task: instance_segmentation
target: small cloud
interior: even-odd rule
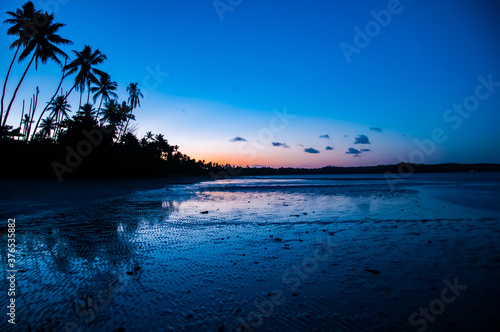
[[[317,154],[321,152],[313,148],[307,148],[303,150],[307,153],[313,154]]]
[[[364,152],[372,151],[369,149],[362,149],[359,151]]]
[[[361,153],[362,152],[358,150],[353,148],[349,148],[347,152],[345,153],[348,154],[356,154],[356,155]]]
[[[231,138],[230,142],[238,142],[242,141],[246,142],[247,140],[241,137],[236,137],[232,139]]]
[[[301,147],[304,147],[304,145],[299,143],[297,145]]]
[[[327,151],[335,149],[333,147],[329,146],[327,146],[326,149]]]
[[[289,148],[289,146],[285,143],[276,142],[272,142],[272,145],[276,147],[280,147],[280,146],[284,148]]]
[[[355,139],[355,140],[354,144],[371,144],[367,136],[363,135],[358,135]]]
[[[370,127],[369,129],[372,131],[378,132],[382,132],[382,128],[376,127]]]
[[[344,137],[348,137],[348,135],[344,135]]]
[[[318,137],[325,139],[330,139],[330,136],[327,134],[323,135],[321,135]]]
[[[262,165],[256,164],[258,165],[253,165],[250,167],[255,168],[261,168],[270,167],[266,165]]]

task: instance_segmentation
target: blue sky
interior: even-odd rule
[[[369,165],[399,162],[403,159],[431,163],[454,162],[500,162],[499,151],[500,90],[490,92],[465,119],[446,122],[443,117],[447,110],[474,95],[482,77],[500,82],[500,56],[498,12],[496,1],[325,1],[219,1],[217,11],[213,1],[190,0],[105,2],[72,0],[33,1],[37,7],[55,11],[56,21],[68,24],[59,33],[75,45],[63,48],[69,55],[72,49],[81,50],[87,44],[102,51],[109,59],[99,67],[119,83],[120,99],[126,99],[126,86],[131,82],[139,82],[145,97],[137,111],[138,137],[148,130],[164,133],[170,143],[179,145],[182,152],[195,158],[242,165],[317,167],[328,165]],[[59,75],[57,65],[48,65],[31,69],[21,90],[9,122],[18,124],[23,97],[28,103],[36,85],[40,87],[40,102],[47,102],[57,86]],[[347,59],[340,45],[356,46],[356,26],[366,35],[363,45]],[[446,136],[445,142],[434,142],[435,148],[420,148],[416,141],[429,143],[436,128],[441,128]],[[0,53],[1,64],[0,77],[3,82],[13,51]],[[7,92],[11,92],[27,62],[16,64]],[[0,4],[3,22],[6,18],[5,11],[20,7],[23,2],[6,0]],[[278,125],[275,117],[285,109],[290,117]],[[354,144],[358,135],[365,135],[371,144]],[[10,42],[5,33],[0,46],[7,51]],[[78,97],[75,93],[71,102],[76,111]],[[377,24],[373,13],[386,21]],[[71,77],[62,88],[70,90]],[[289,147],[275,146],[272,142],[285,144]],[[237,136],[246,140],[230,142]],[[390,23],[384,14],[390,13]]]

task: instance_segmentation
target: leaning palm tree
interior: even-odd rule
[[[96,81],[95,74],[103,73],[95,67],[103,62],[107,57],[98,50],[93,51],[87,44],[81,52],[73,50],[73,52],[77,57],[65,67],[68,75],[75,73],[77,73],[72,89],[67,93],[66,97],[75,89],[80,92],[80,103],[79,107],[81,107],[81,102],[83,93],[87,87],[88,89],[88,94],[87,103],[89,103],[90,95],[90,87],[91,83]]]
[[[6,13],[12,17],[3,22],[12,25],[7,31],[7,35],[19,37],[10,45],[10,49],[16,49],[14,56],[11,62],[4,82],[0,105],[1,105],[0,118],[0,123],[2,122],[4,110],[4,100],[6,88],[10,73],[19,51],[22,47],[26,45],[33,32],[29,29],[27,29],[32,22],[36,12],[33,4],[30,0],[22,6],[22,9],[18,9],[14,12],[9,11]]]
[[[133,109],[137,107],[137,106],[140,107],[140,98],[144,97],[140,90],[140,88],[138,88],[138,83],[130,83],[128,87],[127,88],[128,94],[129,92],[129,97],[128,101],[130,106],[130,115],[132,116]],[[124,132],[125,132],[128,127],[131,117],[129,117],[126,124]]]
[[[28,42],[19,57],[19,61],[23,60],[33,53],[32,57],[17,86],[5,114],[3,125],[5,125],[11,108],[20,87],[27,73],[33,62],[34,62],[37,69],[39,60],[43,64],[44,64],[51,60],[62,66],[62,64],[58,57],[61,56],[67,59],[67,55],[55,45],[69,45],[73,43],[69,40],[65,39],[56,34],[59,29],[66,25],[59,23],[54,23],[54,15],[45,13],[37,12],[34,19],[38,20],[40,22],[45,22],[47,23],[37,28],[38,30]]]
[[[56,127],[55,122],[54,124],[54,119],[48,117],[42,120],[39,133],[40,137],[45,138],[51,138],[51,133]]]
[[[64,96],[62,95],[55,98],[47,109],[51,111],[49,118],[53,120],[58,129],[56,134],[60,132],[62,120],[69,118],[68,112],[71,112],[71,107]]]
[[[91,88],[91,91],[94,95],[93,100],[94,104],[98,98],[101,97],[101,100],[97,111],[96,118],[97,121],[100,112],[103,101],[107,101],[113,98],[114,99],[118,98],[118,96],[115,92],[117,88],[117,83],[111,80],[110,75],[106,73],[102,72],[99,75],[99,79],[94,82],[95,86]]]

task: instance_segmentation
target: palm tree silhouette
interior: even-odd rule
[[[103,101],[107,101],[112,98],[115,99],[119,97],[116,93],[117,83],[113,81],[112,82],[109,74],[102,72],[99,75],[99,79],[94,82],[95,86],[91,88],[91,91],[94,95],[93,100],[94,104],[98,98],[101,97],[101,99],[98,110],[96,116],[96,120],[97,120],[100,112]]]
[[[28,39],[25,37],[29,36],[30,32],[29,28],[35,14],[35,9],[33,4],[30,0],[22,6],[22,9],[18,9],[14,12],[9,11],[6,13],[12,17],[12,18],[5,20],[4,23],[13,25],[7,30],[7,34],[12,36],[16,36],[19,38],[10,45],[10,49],[16,48],[16,51],[12,60],[9,67],[4,83],[1,99],[0,123],[2,122],[4,110],[4,100],[6,88],[10,73],[16,58],[19,51],[22,46],[26,46]]]
[[[127,121],[125,126],[122,126],[121,130],[118,136],[120,139],[120,137],[125,135],[130,120],[135,120],[135,116],[132,113],[132,109],[124,100],[120,106],[119,105],[119,110],[122,114],[124,118],[124,120],[126,119]]]
[[[105,103],[103,110],[102,108],[102,123],[104,122],[108,122],[108,123],[116,128],[119,127],[126,118],[126,117],[117,101],[115,100],[110,100]]]
[[[52,130],[53,130],[57,127],[56,126],[54,122],[54,119],[48,117],[42,120],[39,133],[40,137],[45,138],[50,138]]]
[[[108,58],[98,49],[92,52],[91,46],[86,45],[83,50],[80,52],[73,50],[73,53],[77,56],[74,60],[66,66],[68,76],[69,75],[78,72],[75,78],[75,83],[71,89],[67,94],[66,97],[75,89],[80,92],[80,103],[79,107],[81,107],[81,99],[86,87],[88,88],[88,94],[87,103],[89,103],[90,95],[90,84],[97,81],[95,74],[100,74],[104,72],[94,68]]]
[[[150,131],[148,131],[148,133],[147,131],[145,135],[144,139],[145,138],[147,143],[151,142],[151,140],[152,142],[154,138],[154,134]]]
[[[80,117],[87,118],[91,118],[93,119],[96,113],[95,109],[94,109],[92,104],[87,103],[80,107],[80,110],[77,111],[76,115]]]
[[[53,123],[57,126],[56,135],[60,132],[61,126],[61,121],[65,119],[69,118],[68,112],[71,112],[71,107],[64,96],[62,95],[55,98],[47,109],[52,111],[49,116],[50,119],[56,121]]]
[[[140,90],[140,88],[138,88],[138,83],[130,83],[128,87],[127,86],[127,90],[129,93],[129,99],[128,99],[130,106],[130,116],[127,121],[124,132],[125,132],[128,127],[130,119],[134,119],[135,121],[135,117],[132,118],[132,114],[134,107],[135,109],[138,105],[140,108],[140,98],[144,97]]]
[[[30,67],[34,60],[37,69],[39,60],[43,64],[44,64],[51,60],[62,66],[62,64],[58,57],[59,55],[65,58],[69,57],[55,45],[69,45],[73,43],[69,40],[65,39],[56,34],[59,29],[65,26],[65,24],[57,23],[53,23],[54,15],[40,12],[36,12],[33,20],[40,22],[45,22],[45,24],[41,25],[38,30],[28,42],[19,57],[19,61],[25,60],[31,53],[34,53],[16,88],[13,96],[6,111],[5,117],[2,124],[5,125],[11,108],[20,87]]]

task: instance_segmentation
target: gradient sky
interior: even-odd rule
[[[87,44],[102,51],[109,59],[99,67],[119,83],[120,100],[127,99],[126,86],[132,82],[139,82],[145,97],[136,113],[139,138],[148,130],[164,134],[171,144],[179,145],[181,151],[197,159],[231,164],[305,167],[373,165],[408,161],[430,163],[458,162],[462,163],[489,162],[499,163],[500,84],[479,88],[480,101],[475,96],[481,77],[500,83],[500,38],[499,7],[496,1],[420,0],[382,1],[337,1],[329,0],[301,1],[221,0],[219,12],[211,0],[120,1],[116,2],[85,0],[34,0],[35,7],[55,13],[56,21],[67,24],[59,34],[73,41],[75,45],[63,48],[70,57],[73,49],[81,50]],[[23,97],[27,103],[36,86],[40,87],[40,103],[47,103],[60,80],[59,68],[53,64],[30,69],[8,122],[18,127]],[[14,52],[7,49],[11,41],[6,36],[7,25],[3,24],[0,79],[3,81]],[[26,65],[27,61],[15,65],[7,91],[10,97]],[[20,7],[25,2],[5,0],[0,3],[1,20],[7,19],[6,11]],[[377,25],[371,11],[377,12],[392,9],[390,21]],[[447,110],[465,101],[476,111],[459,113]],[[443,130],[433,139],[442,138],[432,150],[429,141],[437,127]],[[74,112],[78,106],[78,93],[69,98]],[[343,48],[358,46],[356,51],[346,58]],[[368,26],[368,39],[355,38],[359,30],[365,33]],[[71,87],[72,76],[62,87],[68,91]],[[420,149],[415,140],[426,142]]]

